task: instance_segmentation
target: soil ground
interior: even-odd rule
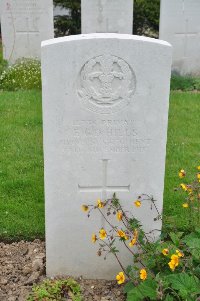
[[[22,241],[9,244],[0,243],[0,301],[26,301],[27,297],[29,294],[34,283],[38,283],[45,279],[45,243],[39,240],[35,240],[32,242],[26,242]],[[122,290],[122,286],[117,285],[116,281],[96,280],[86,280],[80,277],[77,281],[80,283],[85,301],[124,301],[125,299]]]

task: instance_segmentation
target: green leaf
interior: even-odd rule
[[[113,239],[110,244],[110,248],[115,242],[115,239]]]
[[[149,268],[147,269],[154,269],[152,268],[156,267],[156,258],[152,256],[148,256],[150,257],[146,258],[146,260],[144,260],[143,264],[147,267]]]
[[[157,285],[155,281],[151,279],[145,281],[140,283],[137,287],[135,287],[128,292],[127,295],[127,301],[140,301],[147,297],[151,300],[155,300],[157,296]]]
[[[133,283],[132,282],[128,282],[124,287],[123,291],[125,292],[123,293],[127,293],[135,287]]]
[[[165,298],[164,300],[167,301],[173,301],[175,299],[173,297],[168,294]]]
[[[196,228],[195,229],[196,234],[197,232],[199,239],[200,237],[200,228],[198,227]]]
[[[200,290],[200,282],[197,277],[191,276],[185,273],[180,273],[182,274],[175,274],[167,276],[166,277],[167,279],[170,283],[172,288],[179,291],[180,296],[185,300],[192,300],[189,298],[193,297],[190,295],[194,294],[193,295],[199,292]]]
[[[132,266],[130,264],[128,267],[127,265],[126,271],[128,275],[130,274],[132,270]]]
[[[200,249],[193,249],[192,251],[191,249],[191,254],[192,254],[195,260],[196,261],[200,262]]]
[[[194,271],[194,273],[200,280],[200,266],[197,266]]]
[[[184,239],[184,241],[187,245],[188,246],[192,248],[196,248],[200,249],[200,239],[198,238],[193,238],[189,237],[191,238]]]
[[[179,245],[180,239],[183,234],[183,232],[173,233],[175,232],[170,232],[169,235],[173,243],[178,247]]]
[[[188,242],[193,239],[200,239],[199,234],[195,232],[193,232],[190,234],[185,236],[183,240],[184,242]]]
[[[116,249],[116,247],[112,247],[109,252],[109,253],[113,253],[114,254],[119,253],[119,250]]]
[[[190,249],[191,254],[193,255],[194,259],[200,262],[200,239],[198,238],[194,238],[190,236],[186,238],[185,237],[184,241],[186,244]]]

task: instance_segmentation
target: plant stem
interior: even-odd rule
[[[109,224],[111,228],[115,230],[115,232],[117,232],[115,228],[108,220],[100,209],[98,207],[98,209],[100,213],[108,224]]]
[[[109,248],[111,253],[114,254],[114,255],[120,266],[123,271],[128,278],[129,278],[129,277],[126,272],[124,268],[117,255],[115,255],[117,254],[111,251],[111,246],[110,248],[109,244],[107,244],[104,240],[104,244]]]

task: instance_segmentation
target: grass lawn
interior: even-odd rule
[[[164,224],[175,225],[180,228],[188,228],[188,209],[181,208],[184,201],[185,192],[174,192],[174,188],[179,186],[182,183],[189,183],[194,179],[197,172],[196,166],[200,165],[200,127],[199,129],[200,121],[200,93],[178,92],[172,92],[170,100],[169,122],[168,133],[167,153],[166,164],[165,186],[164,201],[164,216],[165,214]],[[181,180],[178,176],[178,171],[184,168],[187,172],[187,178]]]
[[[36,237],[44,237],[44,216],[43,171],[42,127],[41,108],[41,91],[24,91],[22,92],[0,92],[0,184],[0,237],[6,239],[12,238],[17,239],[30,239]]]
[[[12,239],[32,239],[36,237],[44,238],[44,215],[43,172],[42,128],[41,105],[41,92],[37,91],[25,91],[23,92],[0,92],[0,141],[1,145],[0,160],[0,238],[5,240]],[[176,225],[181,228],[187,226],[187,209],[182,208],[183,193],[174,192],[173,188],[179,185],[178,170],[182,168],[186,169],[189,175],[196,172],[195,167],[200,164],[200,140],[199,127],[200,105],[200,94],[190,93],[172,92],[170,103],[169,128],[168,137],[165,186],[164,205],[165,224]]]

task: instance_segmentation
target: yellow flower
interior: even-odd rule
[[[168,264],[171,270],[174,271],[175,269],[175,265],[174,261],[170,261]]]
[[[99,235],[100,239],[104,240],[107,236],[107,231],[106,233],[105,229],[102,228],[99,232]]]
[[[134,231],[134,236],[137,240],[138,236],[138,232],[136,228]]]
[[[140,272],[140,279],[142,280],[146,280],[147,276],[147,273],[145,269],[141,269]]]
[[[94,244],[97,240],[97,237],[94,233],[92,236],[92,241]]]
[[[182,183],[181,185],[180,183],[180,187],[185,191],[187,191],[187,186],[186,185]]]
[[[200,170],[200,166],[197,166],[197,169]]]
[[[85,213],[86,212],[89,210],[89,207],[86,205],[82,205],[82,209]]]
[[[104,203],[99,199],[97,201],[97,207],[99,208],[103,208],[104,207]]]
[[[174,254],[171,256],[171,260],[175,266],[176,268],[179,264],[179,259],[178,255]]]
[[[188,208],[189,206],[189,204],[187,203],[183,203],[182,206],[184,208]]]
[[[165,256],[169,254],[169,249],[166,248],[162,250],[162,254]]]
[[[134,231],[134,235],[132,240],[130,241],[129,246],[132,247],[136,244],[138,236],[138,232],[136,228]]]
[[[130,241],[129,246],[132,247],[136,244],[137,240],[138,239],[134,238]]]
[[[177,266],[179,265],[179,256],[175,254],[174,254],[171,256],[171,260],[168,264],[171,270],[174,271]]]
[[[179,177],[182,178],[186,176],[186,173],[182,168],[179,172]]]
[[[125,281],[125,276],[123,272],[119,272],[119,273],[116,277],[116,279],[119,285],[124,283]]]
[[[134,202],[135,206],[139,208],[141,205],[141,201],[137,200]]]
[[[117,215],[116,216],[118,221],[121,221],[123,216],[123,213],[121,211],[117,211]]]
[[[200,173],[197,174],[197,178],[199,181],[200,177]]]
[[[176,252],[179,258],[182,257],[184,257],[184,255],[181,251],[177,250],[176,251]]]
[[[120,230],[117,231],[118,236],[125,239],[126,240],[128,240],[128,236],[126,235],[124,231]]]

